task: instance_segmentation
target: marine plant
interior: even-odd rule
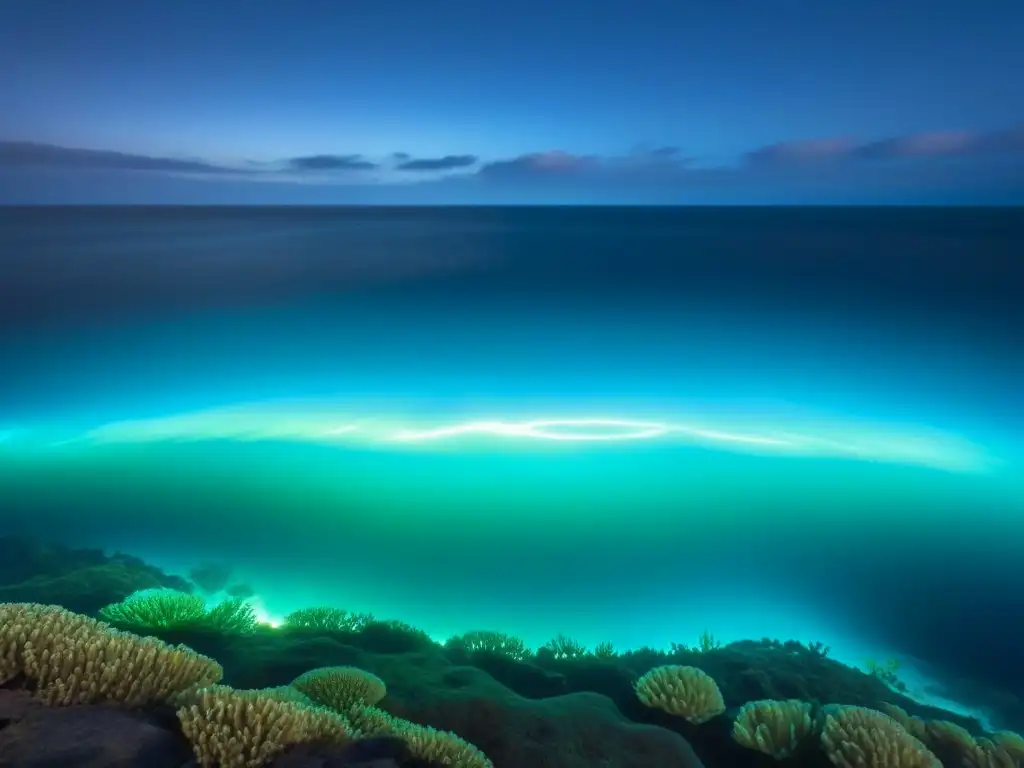
[[[327,606],[318,606],[307,608],[299,609],[287,615],[283,622],[282,627],[286,629],[305,629],[346,632],[359,632],[376,619],[369,613],[357,613],[338,608]]]
[[[697,667],[678,665],[663,665],[650,670],[635,682],[635,690],[640,701],[646,706],[658,709],[684,718],[694,724],[701,724],[726,711],[724,701],[716,681]]]
[[[897,674],[903,663],[897,658],[891,658],[883,662],[879,662],[872,658],[868,658],[864,664],[869,674],[877,678],[890,687],[901,691],[906,690],[906,685],[898,678]]]
[[[446,647],[463,650],[469,654],[481,653],[518,660],[525,660],[533,654],[521,638],[500,632],[479,630],[451,637],[445,643]]]

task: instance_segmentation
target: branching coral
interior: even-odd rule
[[[595,648],[593,652],[594,657],[601,659],[612,659],[616,657],[617,653],[612,643],[606,641],[598,644]]]
[[[336,666],[313,669],[301,675],[292,682],[291,686],[317,704],[328,707],[338,712],[345,712],[356,705],[374,705],[386,696],[386,687],[383,681],[375,675],[355,667],[345,666]]]
[[[586,647],[582,644],[571,638],[563,634],[558,634],[542,647],[551,652],[555,659],[574,659],[581,658],[586,655]]]
[[[994,735],[992,739],[980,738],[976,740],[967,730],[949,721],[936,720],[927,722],[924,727],[924,737],[928,744],[941,756],[956,760],[967,768],[1018,768],[1024,752],[1024,744],[1017,735],[1010,732],[1000,732]]]
[[[164,700],[177,693],[195,686],[209,685],[220,680],[223,672],[218,663],[183,646],[172,647],[154,638],[143,638],[113,629],[107,624],[57,607],[24,604],[0,604],[0,671],[5,679],[21,673],[32,684],[38,697],[49,705],[56,706],[110,701],[136,706]]]
[[[300,609],[295,611],[284,618],[283,627],[289,629],[316,629],[330,631],[358,632],[374,621],[374,616],[369,613],[356,613],[333,607],[323,606]]]
[[[1020,764],[1019,759],[1001,745],[990,739],[979,738],[971,749],[962,757],[965,768],[1019,768]]]
[[[665,665],[653,668],[637,681],[635,687],[638,697],[646,706],[659,709],[684,718],[695,724],[703,723],[725,711],[725,705],[720,691],[714,679],[696,667],[677,665]]]
[[[911,716],[906,710],[896,705],[887,702],[881,704],[881,711],[893,718],[912,735],[922,741],[926,741],[926,723],[920,718]]]
[[[242,599],[234,598],[223,602],[208,611],[201,597],[187,593],[166,589],[139,592],[129,596],[121,602],[106,606],[99,612],[103,619],[121,628],[140,632],[160,630],[201,629],[229,634],[250,634],[258,624],[252,607]]]
[[[226,634],[250,634],[256,629],[257,621],[252,605],[240,598],[234,598],[222,602],[208,611],[202,621],[202,627]]]
[[[815,729],[812,705],[799,700],[774,701],[770,700],[748,702],[740,710],[733,727],[733,738],[739,745],[782,759],[794,753],[801,744]]]
[[[854,706],[829,707],[821,737],[822,745],[830,761],[840,768],[941,768],[939,761],[923,744],[904,729],[896,720],[878,711]]]
[[[524,641],[520,638],[499,632],[491,631],[472,631],[461,635],[452,637],[446,642],[447,647],[460,648],[469,653],[485,653],[520,660],[530,657],[531,653]]]
[[[329,741],[344,745],[353,735],[347,721],[337,714],[268,696],[259,691],[239,691],[223,686],[212,686],[195,692],[188,697],[191,701],[176,711],[184,734],[190,741],[199,764],[205,768],[260,768],[289,745],[309,741]]]
[[[174,629],[195,624],[201,621],[206,614],[205,602],[200,596],[168,589],[136,592],[119,603],[108,605],[99,611],[101,618],[120,627],[144,629]]]
[[[373,706],[355,706],[347,712],[349,721],[364,737],[393,736],[400,738],[407,743],[413,756],[419,760],[429,761],[435,764],[457,766],[461,768],[493,768],[491,761],[476,747],[453,733],[415,724],[392,716]]]
[[[992,742],[997,746],[1001,748],[1018,761],[1024,762],[1024,737],[1015,732],[1009,731],[998,731],[992,735]]]

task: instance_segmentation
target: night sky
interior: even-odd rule
[[[1024,4],[1017,0],[874,0],[818,2],[755,0],[685,3],[666,0],[519,0],[515,2],[376,0],[371,3],[93,0],[39,0],[0,4],[0,202],[193,203],[1024,203]]]

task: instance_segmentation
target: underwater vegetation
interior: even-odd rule
[[[606,642],[590,648],[561,633],[536,650],[513,635],[483,629],[436,642],[415,627],[327,605],[295,610],[278,628],[257,622],[252,606],[232,596],[211,607],[191,591],[161,587],[122,595],[87,615],[61,606],[27,601],[0,603],[0,767],[56,765],[232,768],[340,766],[608,767],[763,768],[771,764],[847,768],[1018,768],[1024,765],[1024,738],[1012,731],[986,732],[978,721],[917,703],[895,690],[878,670],[895,673],[895,663],[874,664],[867,673],[830,659],[826,645],[769,640],[723,644],[707,629],[693,646],[677,642],[668,650],[645,648],[618,651]],[[23,561],[16,574],[22,584],[50,585],[45,573],[28,573]],[[83,554],[82,572],[125,563],[122,557],[104,563]]]

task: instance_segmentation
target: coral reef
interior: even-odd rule
[[[337,608],[315,607],[296,612],[279,629],[257,624],[249,606],[237,597],[207,611],[203,601],[183,591],[168,592],[167,580],[154,569],[91,553],[65,558],[75,564],[62,572],[33,572],[22,558],[11,571],[19,583],[67,584],[50,606],[20,602],[0,605],[0,768],[70,765],[94,768],[272,767],[283,768],[458,766],[465,768],[652,768],[765,768],[775,764],[815,768],[1024,768],[1024,739],[1012,731],[985,732],[977,721],[913,702],[881,676],[849,667],[829,658],[827,646],[768,640],[721,644],[707,631],[696,644],[676,643],[669,652],[649,648],[617,653],[608,643],[589,649],[562,634],[535,652],[514,636],[484,630],[457,636],[440,646],[415,627]],[[160,587],[103,604],[72,581],[87,573],[114,569]],[[65,600],[92,604],[91,616],[66,610]],[[64,568],[59,558],[38,557],[33,562]]]

